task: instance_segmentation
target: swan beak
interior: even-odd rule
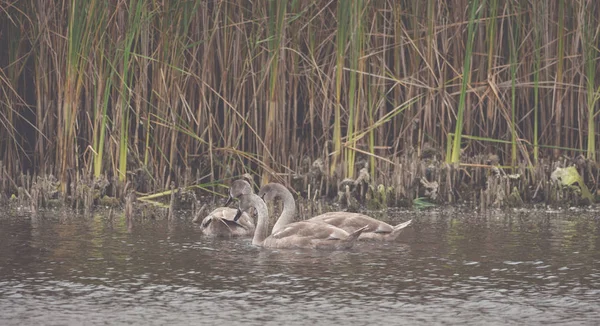
[[[243,211],[238,208],[237,212],[233,220],[235,222],[237,222],[242,215]]]
[[[231,195],[230,193],[229,196],[225,204],[225,206],[229,206],[229,205],[233,200],[234,199]]]

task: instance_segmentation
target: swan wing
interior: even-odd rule
[[[238,221],[234,221],[235,214],[237,213],[237,209],[226,207],[219,207],[214,210],[202,220],[201,225],[202,232],[208,235],[219,236],[240,236],[253,234],[255,227],[254,223],[248,214],[244,213]]]
[[[276,239],[281,239],[293,237],[298,238],[307,238],[315,240],[339,240],[347,237],[348,233],[341,229],[332,226],[326,223],[303,221],[301,222],[296,222],[288,225],[284,228],[270,236]]]
[[[357,213],[337,212],[331,212],[320,215],[308,220],[309,221],[320,221],[340,228],[350,233],[366,226],[364,232],[383,233],[381,234],[390,233],[394,230],[392,226],[384,222],[375,219],[366,215]]]

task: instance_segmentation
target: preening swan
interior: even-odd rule
[[[242,214],[238,220],[234,221],[236,215],[238,210],[234,208],[226,207],[217,207],[201,221],[201,229],[202,233],[209,236],[223,237],[249,236],[253,235],[255,229],[255,225],[251,217],[246,213]],[[230,186],[228,204],[232,197],[232,192],[234,192],[238,195],[252,193],[252,187],[246,180],[237,180]],[[193,220],[194,223],[198,223],[200,219],[198,215]]]

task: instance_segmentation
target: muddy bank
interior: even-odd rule
[[[294,173],[270,173],[271,180],[283,183],[295,190],[298,201],[310,210],[322,199],[342,209],[352,211],[367,210],[380,210],[390,207],[421,207],[433,205],[464,204],[480,209],[520,206],[535,203],[554,205],[584,205],[596,202],[598,198],[597,184],[599,169],[596,163],[580,157],[573,159],[565,157],[550,162],[541,160],[536,166],[529,166],[523,163],[514,169],[502,167],[494,155],[483,155],[471,157],[458,166],[439,160],[436,155],[428,157],[411,154],[402,156],[379,165],[376,178],[372,177],[367,160],[358,160],[354,179],[341,179],[337,175],[329,176],[325,168],[328,162],[322,159],[302,159],[295,167],[288,169]],[[230,181],[243,175],[258,188],[260,175],[233,171],[230,177],[213,183],[199,184],[199,169],[194,176],[189,169],[176,174],[169,189],[160,189],[155,179],[138,169],[128,175],[128,180],[124,185],[115,178],[103,177],[97,180],[86,176],[69,184],[65,195],[60,190],[63,185],[52,175],[35,176],[23,174],[13,178],[4,177],[0,183],[0,205],[20,208],[34,213],[42,209],[57,208],[68,208],[88,212],[98,207],[118,209],[144,216],[171,216],[175,210],[202,211],[201,202],[218,200],[220,194],[225,194]]]

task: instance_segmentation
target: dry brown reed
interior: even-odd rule
[[[148,193],[200,183],[212,184],[246,172],[289,183],[318,158],[322,166],[304,179],[320,179],[316,185],[325,194],[339,182],[367,165],[373,183],[395,187],[397,198],[416,198],[422,191],[421,178],[440,183],[439,199],[455,203],[461,196],[454,185],[461,182],[485,193],[485,179],[493,166],[511,165],[523,173],[523,182],[536,189],[541,177],[536,174],[548,162],[573,158],[582,152],[595,162],[597,100],[600,90],[597,83],[600,3],[588,0],[566,1],[452,1],[328,1],[306,0],[284,1],[173,1],[111,0],[71,1],[9,0],[0,3],[0,188],[6,197],[28,187],[19,176],[56,176],[63,199],[79,193],[87,199],[80,204],[88,208],[95,179],[105,178],[112,184],[106,192],[123,197],[124,181],[131,180],[137,192]],[[446,165],[444,152],[451,132],[461,130],[456,148],[462,165]],[[469,22],[474,28],[469,70],[465,66]],[[466,164],[481,164],[483,172],[469,172]],[[464,101],[460,128],[456,129],[459,103]],[[497,157],[494,164],[487,163],[489,155]],[[36,202],[42,193],[36,188]]]

